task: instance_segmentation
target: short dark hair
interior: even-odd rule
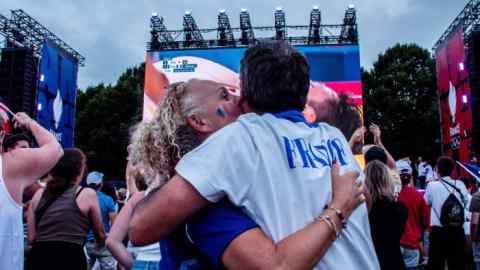
[[[23,133],[18,133],[20,134],[16,134],[8,136],[7,136],[3,144],[3,148],[6,150],[11,148],[14,147],[15,144],[20,141],[27,141],[29,145],[31,145],[31,141],[30,137]]]
[[[278,112],[288,110],[298,110],[303,111],[305,106],[310,84],[309,71],[309,66],[305,57],[295,49],[287,44],[283,41],[261,41],[247,49],[241,61],[240,77],[242,88],[242,97],[253,111],[260,112]]]
[[[374,160],[377,160],[385,164],[387,163],[387,156],[383,148],[382,148],[378,146],[372,146],[365,154],[365,162],[368,163]]]
[[[438,174],[442,177],[449,176],[451,175],[455,167],[455,162],[451,157],[447,156],[442,156],[437,159],[437,170]]]

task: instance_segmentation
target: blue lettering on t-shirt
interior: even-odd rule
[[[346,153],[340,139],[336,138],[326,140],[317,145],[313,145],[301,138],[290,139],[284,136],[282,136],[285,148],[285,152],[289,168],[293,169],[301,162],[296,160],[300,157],[301,159],[302,168],[315,168],[331,166],[333,160],[337,160],[341,166],[345,165],[347,164],[346,157]]]

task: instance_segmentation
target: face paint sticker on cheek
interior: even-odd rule
[[[216,114],[221,117],[224,118],[228,117],[227,116],[227,113],[226,112],[222,107],[218,107],[216,110]]]

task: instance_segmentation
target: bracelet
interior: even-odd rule
[[[340,220],[342,225],[342,228],[346,228],[346,223],[347,225],[346,219],[341,210],[337,208],[330,205],[328,205],[324,208],[326,209],[330,209],[334,211]]]
[[[337,231],[336,225],[332,218],[330,216],[326,215],[323,215],[317,218],[317,219],[326,223],[330,229],[334,232],[335,238],[338,238],[339,234],[338,229]]]

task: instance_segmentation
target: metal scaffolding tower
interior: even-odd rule
[[[218,26],[215,28],[205,28],[199,29],[192,16],[190,11],[186,12],[183,18],[183,30],[167,30],[161,18],[152,18],[151,25],[151,31],[152,37],[147,49],[151,51],[162,50],[169,50],[197,48],[224,47],[244,47],[258,39],[284,40],[293,45],[303,45],[307,44],[324,45],[350,44],[354,45],[358,45],[358,38],[355,9],[352,5],[345,11],[345,17],[342,24],[322,24],[320,9],[315,5],[310,14],[310,25],[286,25],[285,12],[280,6],[274,12],[274,19],[275,21],[273,26],[252,26],[250,15],[246,9],[242,9],[240,13],[240,23],[239,27],[232,27],[228,17],[224,10],[220,11],[217,17]],[[304,30],[306,34],[295,36],[288,36],[286,32],[291,30],[297,34]],[[202,35],[212,36],[213,32],[217,34],[217,39],[205,40]],[[272,35],[259,34],[257,38],[257,32],[267,32]],[[235,32],[240,32],[239,38],[235,39]]]
[[[186,11],[184,16],[183,16],[184,38],[184,45],[185,47],[189,47],[193,45],[200,47],[204,47],[204,40],[200,31],[190,11]]]
[[[435,44],[433,48],[434,51],[449,37],[452,32],[456,31],[457,27],[462,27],[464,32],[465,37],[468,37],[473,30],[475,26],[480,25],[480,0],[471,0],[449,26],[445,32],[444,32],[440,38]]]
[[[241,36],[240,41],[242,45],[247,45],[252,41],[255,39],[255,38],[253,30],[250,19],[250,15],[246,9],[242,9],[240,15],[240,22]]]
[[[318,43],[320,42],[321,30],[320,28],[321,24],[321,13],[318,7],[319,6],[314,6],[311,12],[310,17],[309,33],[308,42],[310,44],[314,43],[312,44]]]
[[[219,11],[217,22],[218,26],[217,35],[218,42],[220,46],[230,46],[235,44],[235,41],[234,37],[229,20],[229,19],[224,9],[223,9]]]
[[[275,27],[276,35],[276,39],[278,40],[282,40],[286,39],[287,33],[286,29],[286,25],[285,12],[284,12],[282,7],[277,7],[274,13]]]
[[[341,32],[340,39],[341,43],[350,42],[357,42],[358,40],[358,36],[356,20],[356,11],[353,5],[350,5],[345,12],[345,13],[342,30]]]
[[[8,46],[17,47],[27,47],[32,49],[36,57],[40,57],[42,46],[45,39],[49,40],[73,58],[80,65],[84,65],[85,58],[79,53],[41,24],[36,20],[20,9],[15,10],[11,10],[11,18],[9,19],[0,15],[0,35],[3,35],[7,39]]]

